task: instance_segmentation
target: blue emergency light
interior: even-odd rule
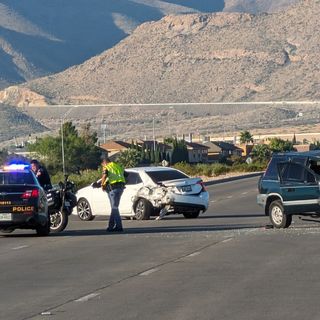
[[[11,165],[7,165],[3,167],[4,170],[9,171],[20,171],[28,169],[31,166],[27,164],[9,164]]]

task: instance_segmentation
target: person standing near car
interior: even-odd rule
[[[124,170],[120,164],[113,162],[108,158],[103,158],[102,163],[101,162],[103,172],[101,184],[101,188],[106,191],[110,202],[111,208],[111,212],[108,225],[107,232],[123,232],[122,223],[119,210],[119,205],[120,201],[125,185],[125,174]]]
[[[39,161],[35,159],[32,159],[30,163],[32,172],[33,171],[37,178],[39,183],[44,190],[46,191],[52,188],[51,180],[48,172],[44,166],[40,165]]]

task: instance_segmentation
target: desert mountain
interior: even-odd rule
[[[47,130],[45,127],[28,115],[17,109],[10,106],[6,106],[0,103],[0,110],[1,114],[0,123],[0,142],[6,141],[15,138],[13,137],[25,136],[39,132]],[[2,149],[1,146],[0,144],[0,149]]]
[[[62,71],[71,66],[79,64],[113,46],[133,32],[136,27],[144,22],[161,19],[164,15],[192,13],[227,11],[240,11],[256,13],[263,11],[271,11],[278,8],[283,8],[295,1],[293,0],[157,0],[70,0],[66,1],[56,0],[45,1],[41,0],[0,0],[0,88],[34,79],[38,77]]]
[[[61,71],[73,65],[79,64],[113,46],[128,35],[141,23],[152,20],[158,20],[169,14],[222,11],[224,7],[223,0],[208,1],[204,0],[169,0],[165,1],[155,0],[72,0],[65,1],[57,0],[44,1],[40,0],[0,0],[0,88],[15,83],[19,83],[52,73]]]
[[[280,13],[256,15],[241,13],[193,14],[180,16],[170,15],[155,23],[146,23],[137,28],[132,34],[113,48],[87,61],[81,65],[70,68],[62,73],[32,81],[20,87],[10,88],[0,94],[0,100],[15,105],[27,105],[34,102],[29,99],[32,94],[45,103],[65,104],[80,103],[116,103],[195,102],[265,100],[287,99],[285,100],[320,99],[320,75],[319,71],[320,51],[320,35],[314,31],[319,29],[320,0],[304,0],[289,10]],[[26,93],[28,98],[24,99]]]
[[[290,6],[299,2],[299,0],[279,0],[275,1],[269,0],[225,0],[225,6],[224,11],[229,12],[242,12],[251,13],[255,14],[261,12],[275,12],[286,9]]]

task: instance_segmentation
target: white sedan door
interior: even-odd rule
[[[131,172],[127,172],[128,174],[127,178],[126,179],[127,183],[120,201],[119,210],[121,215],[133,215],[132,204],[133,206],[133,200],[136,195],[138,191],[143,185],[143,183],[140,177],[139,173],[130,171]]]
[[[111,213],[111,208],[109,199],[107,193],[101,189],[101,182],[100,179],[97,183],[97,187],[93,188],[92,189],[91,197],[91,201],[90,203],[93,214],[94,215],[110,215]]]

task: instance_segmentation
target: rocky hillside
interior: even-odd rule
[[[45,75],[63,70],[73,65],[79,64],[113,46],[128,35],[141,23],[152,20],[158,20],[169,14],[222,11],[224,7],[224,0],[211,1],[203,0],[192,1],[188,0],[169,0],[165,1],[155,0],[70,0],[66,1],[56,0],[45,1],[41,0],[31,0],[27,1],[15,0],[0,0],[0,89],[10,84],[19,83]]]
[[[0,88],[34,79],[38,77],[61,71],[73,65],[79,64],[113,46],[133,32],[135,28],[143,22],[161,19],[164,15],[192,13],[227,11],[240,11],[257,13],[263,11],[270,11],[291,4],[294,0],[159,0],[70,0],[66,1],[56,0],[50,0],[50,6],[46,1],[40,0],[23,1],[19,0],[1,0],[0,5]]]
[[[269,0],[225,0],[225,6],[224,11],[229,12],[245,12],[249,13],[270,12],[275,12],[286,9],[290,6],[299,2],[299,0],[279,0],[275,1]]]
[[[39,132],[47,130],[48,129],[28,115],[17,109],[10,106],[6,106],[0,103],[0,110],[1,114],[0,123],[0,142],[6,141],[15,138],[13,137],[25,136]],[[1,144],[0,147],[1,150]]]
[[[320,0],[304,0],[286,12],[272,14],[254,15],[239,13],[193,14],[178,16],[168,16],[156,23],[146,23],[137,28],[133,34],[111,49],[87,61],[81,65],[73,67],[61,73],[30,82],[19,88],[10,88],[0,94],[0,100],[16,105],[27,105],[34,102],[27,91],[27,99],[16,93],[28,90],[36,94],[37,99],[53,104],[96,103],[203,102],[224,101],[293,100],[320,99],[320,75],[319,71],[320,51],[320,34],[314,31],[319,29]]]

